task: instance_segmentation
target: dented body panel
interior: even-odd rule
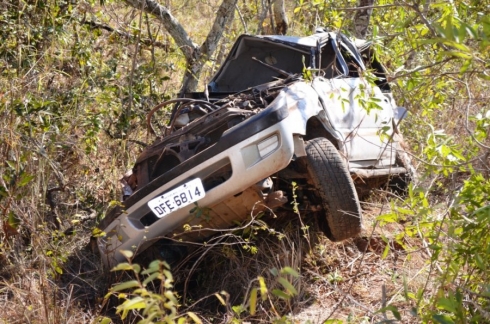
[[[151,146],[147,147],[137,160],[131,174],[125,179],[126,191],[131,193],[120,207],[112,209],[98,226],[107,234],[98,240],[99,249],[106,264],[113,265],[124,260],[120,250],[142,251],[164,237],[195,241],[207,238],[217,229],[225,229],[248,218],[254,213],[265,209],[289,208],[292,181],[297,182],[300,190],[304,190],[304,205],[318,210],[318,199],[312,191],[309,175],[304,168],[305,141],[321,136],[332,142],[345,159],[354,176],[363,178],[388,177],[393,169],[400,173],[407,171],[395,162],[398,143],[393,142],[393,123],[398,111],[386,86],[368,84],[359,77],[359,73],[366,68],[356,47],[343,36],[331,33],[323,33],[304,38],[243,36],[238,39],[229,56],[209,85],[209,92],[189,94],[189,98],[171,100],[167,104],[175,104],[170,122]],[[200,179],[205,192],[195,204],[186,205],[160,218],[147,203],[179,188],[183,188],[194,179]],[[303,80],[303,63],[318,71],[311,80]],[[184,194],[174,202],[179,203],[189,198]],[[184,229],[201,227],[201,230],[188,231]],[[150,116],[165,103],[150,111]]]
[[[378,87],[371,86],[359,78],[348,78],[327,80],[322,78],[316,78],[313,82],[313,86],[320,97],[325,108],[326,114],[331,126],[340,138],[339,145],[341,150],[345,153],[351,167],[384,167],[395,164],[395,148],[389,140],[393,132],[392,123],[394,116],[394,108],[389,100]]]

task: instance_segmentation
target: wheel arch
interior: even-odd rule
[[[307,121],[306,128],[306,133],[304,137],[305,142],[312,139],[321,137],[327,139],[338,149],[340,149],[339,141],[324,125],[318,117],[314,116]]]

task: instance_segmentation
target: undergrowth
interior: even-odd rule
[[[2,323],[104,323],[133,322],[155,315],[165,319],[210,322],[298,322],[363,323],[374,322],[490,323],[489,232],[490,170],[488,60],[490,17],[486,2],[472,1],[431,2],[382,5],[373,10],[370,39],[388,70],[395,98],[411,112],[400,126],[419,176],[404,197],[377,192],[363,203],[365,232],[357,239],[332,244],[316,230],[308,215],[281,217],[257,224],[231,235],[214,237],[206,246],[188,245],[183,262],[165,262],[131,258],[119,270],[130,269],[129,274],[105,270],[89,239],[97,223],[111,205],[120,200],[119,179],[149,140],[145,128],[145,114],[155,105],[177,94],[185,67],[182,55],[156,19],[119,1],[18,1],[0,3],[0,223],[0,318]],[[352,1],[288,2],[291,34],[308,34],[319,25],[348,32]],[[232,42],[244,30],[268,29],[267,11],[258,1],[238,4],[236,20],[227,29],[219,51],[206,65],[201,84],[216,70]],[[165,2],[199,42],[203,42],[218,2]],[[158,116],[164,124],[169,112]]]

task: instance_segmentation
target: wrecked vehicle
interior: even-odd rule
[[[99,226],[107,234],[98,240],[98,247],[107,265],[113,265],[124,260],[121,250],[135,250],[139,253],[164,237],[194,241],[203,240],[214,233],[211,229],[225,229],[245,220],[259,210],[293,210],[293,200],[302,216],[316,214],[321,228],[332,242],[353,237],[360,233],[362,212],[356,188],[374,179],[376,183],[387,183],[392,176],[404,177],[409,171],[401,158],[397,126],[405,110],[395,105],[383,68],[366,42],[352,41],[340,33],[322,31],[307,37],[242,35],[238,38],[226,60],[203,93],[190,93],[184,98],[170,100],[155,107],[148,113],[148,125],[155,133],[161,131],[152,145],[145,148],[137,160],[131,174],[125,178],[127,199],[108,213]],[[155,112],[173,106],[170,122],[159,130],[152,121]],[[375,76],[373,84],[367,81],[366,75]]]

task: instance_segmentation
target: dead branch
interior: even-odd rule
[[[181,50],[188,62],[193,60],[194,54],[198,47],[191,39],[183,27],[167,8],[161,5],[157,2],[153,0],[125,0],[126,3],[134,8],[151,14],[159,20],[164,26],[167,31],[175,41],[177,45]]]
[[[164,26],[182,52],[187,62],[187,69],[182,84],[181,94],[190,91],[194,91],[197,87],[200,74],[205,63],[214,53],[221,38],[225,27],[230,23],[234,16],[235,8],[238,0],[223,0],[216,14],[216,18],[208,35],[201,47],[193,42],[184,28],[179,22],[171,13],[169,9],[154,0],[123,0],[129,5],[138,10],[141,10],[152,15],[160,21]]]
[[[100,29],[105,30],[111,33],[115,33],[120,36],[126,39],[132,40],[136,40],[135,36],[127,32],[115,29],[107,25],[98,23],[93,21],[83,21],[83,24],[90,26],[92,28]],[[147,46],[153,46],[164,49],[166,53],[167,52],[168,52],[170,48],[170,44],[166,43],[159,42],[152,39],[140,39],[139,42]]]

